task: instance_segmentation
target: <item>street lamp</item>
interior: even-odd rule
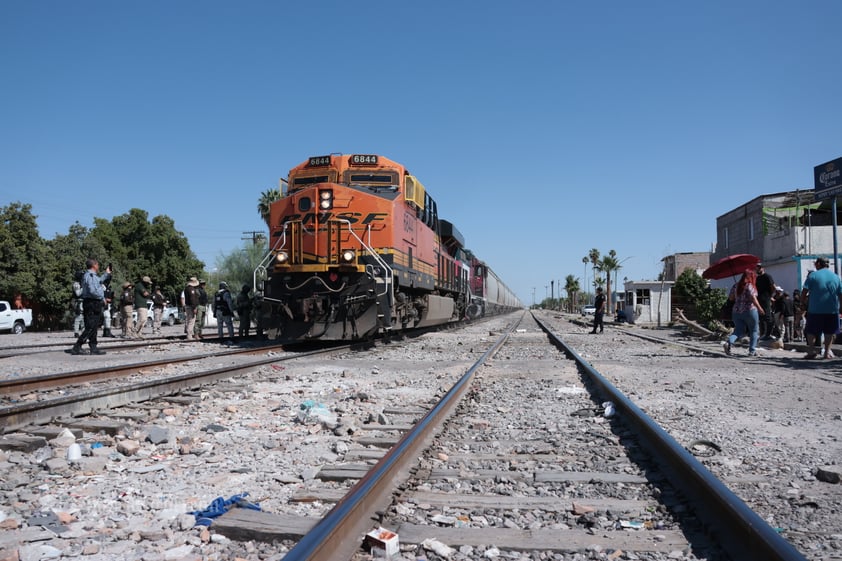
[[[589,260],[588,256],[586,256],[582,258],[582,261],[584,265],[584,277],[583,282],[584,280],[583,288],[586,292],[587,295],[588,286],[588,282],[587,267]]]

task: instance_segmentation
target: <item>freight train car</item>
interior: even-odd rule
[[[472,273],[471,286],[472,300],[467,314],[471,318],[502,313],[521,306],[520,301],[510,289],[505,285],[488,265],[469,252],[469,256]]]
[[[366,338],[376,333],[441,324],[519,308],[521,304],[493,272],[464,248],[464,238],[452,223],[439,219],[438,207],[421,182],[402,165],[382,156],[370,154],[314,156],[289,171],[287,191],[270,208],[270,251],[254,276],[263,280],[256,288],[261,296],[260,326],[269,337],[290,340],[310,339],[351,340]]]

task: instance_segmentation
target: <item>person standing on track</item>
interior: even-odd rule
[[[241,291],[238,295],[236,301],[237,311],[239,315],[239,327],[238,334],[240,338],[247,337],[250,327],[250,319],[252,307],[252,301],[249,295],[250,287],[248,284],[243,284]]]
[[[137,318],[134,333],[135,338],[143,338],[143,329],[146,327],[151,293],[152,282],[149,276],[143,276],[141,280],[135,285],[134,304],[137,314]]]
[[[120,309],[122,316],[122,338],[128,338],[132,337],[133,329],[134,294],[132,283],[125,281],[122,286],[122,290],[120,298]]]
[[[595,309],[593,329],[590,333],[595,334],[597,333],[597,328],[599,328],[599,333],[604,332],[604,317],[606,302],[606,296],[604,295],[602,287],[597,287],[595,301]]]
[[[727,340],[722,343],[725,353],[730,355],[732,345],[740,338],[747,334],[749,335],[749,356],[757,356],[756,350],[759,337],[759,316],[765,313],[757,296],[758,291],[755,285],[756,279],[756,271],[746,270],[740,279],[731,289],[728,298],[733,301],[732,318],[735,326],[734,330]]]
[[[218,335],[220,342],[223,342],[223,323],[226,324],[230,341],[234,340],[233,319],[234,307],[229,289],[227,283],[223,281],[219,283],[219,289],[215,295],[214,300],[214,315],[217,319],[218,329]]]
[[[820,351],[819,345],[821,336],[824,335],[824,350],[822,357],[826,359],[834,358],[831,348],[835,335],[839,329],[839,312],[842,299],[842,282],[836,274],[828,269],[828,259],[819,256],[815,261],[816,270],[809,273],[804,282],[802,293],[802,302],[806,302],[806,334],[808,350],[804,358],[811,359],[816,358]]]
[[[208,300],[208,296],[205,287],[207,282],[203,279],[199,279],[199,285],[196,289],[198,300],[195,316],[196,320],[193,332],[195,338],[202,339],[203,335],[202,331],[206,320]]]
[[[153,303],[153,326],[152,324],[153,334],[160,335],[163,318],[163,311],[165,303],[165,298],[161,291],[160,286],[155,286],[151,299]]]
[[[105,291],[104,283],[108,282],[111,277],[111,269],[109,265],[104,274],[99,275],[100,264],[97,259],[89,258],[86,262],[87,271],[82,279],[82,295],[85,323],[84,329],[69,353],[75,355],[82,355],[82,345],[89,341],[91,355],[101,355],[106,353],[97,348],[97,334],[102,321]]]
[[[199,302],[198,287],[201,285],[196,277],[191,277],[186,284],[183,294],[183,299],[185,314],[185,331],[187,340],[191,340],[197,338],[195,334],[196,312]]]

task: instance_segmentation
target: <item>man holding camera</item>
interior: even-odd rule
[[[97,334],[101,325],[105,294],[104,284],[111,279],[111,266],[107,266],[105,274],[99,275],[100,264],[96,259],[90,258],[85,262],[87,270],[82,279],[82,296],[85,328],[69,353],[75,355],[83,354],[82,345],[88,341],[90,345],[90,355],[102,355],[106,352],[97,348]]]

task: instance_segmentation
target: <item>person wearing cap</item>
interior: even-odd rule
[[[839,329],[839,312],[842,301],[842,282],[838,276],[828,268],[828,259],[819,256],[815,261],[816,270],[808,274],[802,290],[802,301],[806,302],[807,308],[805,333],[807,340],[808,350],[805,358],[812,359],[817,357],[821,352],[821,356],[826,359],[835,358],[831,348],[835,335]],[[819,344],[824,335],[824,348],[822,353]]]
[[[134,287],[134,304],[137,315],[136,323],[134,327],[134,336],[137,338],[143,338],[143,330],[147,322],[150,300],[152,284],[150,277],[144,275],[141,280],[136,283]]]
[[[196,319],[193,332],[195,338],[199,339],[203,338],[202,330],[204,326],[206,319],[208,300],[208,296],[205,287],[207,282],[203,279],[199,279],[199,284],[196,288],[198,299],[198,303],[196,307]]]
[[[758,263],[756,267],[756,277],[757,298],[761,305],[764,312],[760,317],[760,341],[769,341],[775,339],[774,334],[775,325],[772,304],[772,299],[775,292],[775,282],[771,275],[768,274],[763,263]]]
[[[127,281],[122,284],[122,290],[120,298],[120,308],[122,316],[122,338],[128,338],[132,337],[134,332],[133,325],[134,295],[133,284]]]
[[[234,307],[230,292],[227,283],[223,281],[219,283],[219,289],[214,297],[214,303],[213,307],[214,315],[217,319],[218,335],[220,342],[223,342],[223,323],[227,325],[229,340],[233,341],[234,337],[233,324]]]
[[[189,279],[184,290],[185,326],[186,340],[194,340],[198,338],[195,334],[196,314],[196,310],[199,304],[199,297],[198,288],[200,285],[199,280],[194,276]]]

